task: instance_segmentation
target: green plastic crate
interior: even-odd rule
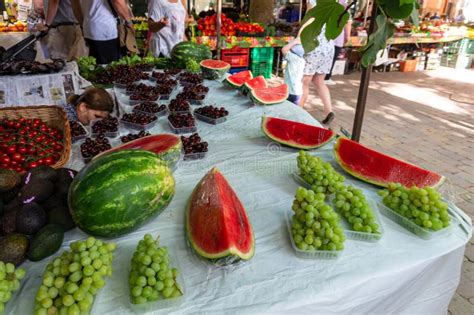
[[[251,70],[254,78],[255,77],[261,75],[268,79],[269,78],[271,78],[272,73],[273,61],[271,62],[257,62],[253,61],[251,64]]]
[[[258,48],[253,48],[251,51],[251,61],[254,62],[264,62],[268,63],[273,62],[274,54],[274,48],[272,47],[260,47]]]

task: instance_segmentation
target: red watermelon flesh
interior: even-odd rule
[[[386,187],[391,183],[399,183],[410,188],[414,186],[421,187],[429,186],[434,187],[441,185],[444,181],[445,177],[430,171],[366,147],[354,141],[344,138],[339,138],[336,143],[334,148],[335,158],[342,168],[350,174],[362,180],[379,186]]]
[[[287,84],[283,84],[275,87],[264,88],[258,89],[253,89],[251,92],[251,97],[257,102],[262,104],[267,105],[275,104],[284,102],[288,98],[289,92]]]
[[[200,62],[200,66],[205,67],[211,69],[226,69],[230,68],[230,64],[224,61],[220,60],[209,59],[205,59]]]
[[[234,191],[226,179],[218,169],[212,168],[205,176],[194,189],[188,204],[186,211],[186,227],[188,239],[196,252],[203,257],[209,259],[223,259],[230,262],[234,262],[240,259],[247,260],[253,257],[255,244],[253,231],[243,205]]]
[[[261,88],[267,88],[267,82],[264,77],[260,75],[248,81],[244,84],[247,88],[251,90]]]
[[[327,129],[294,121],[272,117],[262,117],[262,130],[269,138],[275,141],[295,148],[304,149],[312,149],[320,147],[331,141],[336,135],[332,130]]]
[[[156,135],[152,135],[136,139],[132,141],[123,144],[101,153],[93,158],[96,158],[102,155],[112,152],[123,150],[139,149],[149,151],[159,155],[164,155],[172,152],[174,153],[180,151],[182,146],[181,139],[177,136],[170,134],[160,134]]]
[[[240,87],[246,82],[253,78],[252,72],[249,70],[245,70],[232,75],[227,77],[226,80],[231,86],[236,87]]]

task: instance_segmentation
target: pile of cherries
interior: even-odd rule
[[[119,123],[117,118],[115,117],[106,117],[106,118],[99,120],[95,122],[94,123],[92,127],[92,133],[94,134],[98,134],[110,132],[117,132]]]
[[[146,114],[142,113],[134,112],[133,113],[129,113],[125,114],[121,117],[121,121],[129,123],[137,124],[138,125],[145,126],[157,120],[157,117],[153,115]]]
[[[203,85],[196,85],[194,86],[186,86],[183,91],[186,92],[190,92],[196,94],[206,94],[209,92],[209,88],[207,86]]]
[[[184,72],[179,75],[178,78],[181,84],[192,85],[197,85],[203,83],[203,77],[199,74],[195,74],[188,72]]]
[[[150,78],[149,74],[146,73],[137,68],[125,65],[119,65],[115,67],[107,70],[111,75],[115,83],[123,84],[127,85],[140,80],[146,80]]]
[[[217,118],[225,117],[229,115],[229,112],[223,107],[218,108],[218,107],[211,106],[209,105],[210,106],[205,106],[195,109],[195,113],[214,119],[219,119]]]
[[[183,146],[185,155],[189,155],[190,154],[207,152],[208,150],[208,143],[206,142],[202,142],[200,136],[197,134],[199,133],[195,133],[188,137],[182,136],[181,135],[181,139]]]
[[[173,99],[168,106],[170,112],[186,112],[190,110],[190,103],[185,100],[181,98],[176,98],[178,99]]]
[[[122,143],[126,143],[131,141],[151,135],[149,132],[143,131],[141,131],[137,134],[132,134],[130,133],[120,138]]]
[[[89,137],[80,145],[80,149],[83,159],[87,161],[91,159],[95,156],[102,152],[106,151],[112,148],[112,147],[109,141],[105,136],[105,135],[101,133],[94,139],[89,138]]]
[[[153,92],[155,88],[152,86],[142,83],[131,83],[133,84],[128,84],[126,87],[126,92],[130,94],[137,93],[146,93]]]
[[[191,113],[181,114],[177,114],[173,113],[168,116],[168,119],[174,128],[181,128],[194,127],[195,125],[195,121],[193,116]]]
[[[176,98],[180,99],[189,100],[203,100],[205,97],[206,96],[202,94],[196,93],[193,91],[188,90],[184,90],[177,95]]]
[[[161,95],[170,95],[173,91],[175,85],[170,81],[166,81],[165,80],[166,84],[161,84],[156,86],[155,90]]]
[[[167,81],[167,80],[171,79],[171,78],[170,74],[163,72],[158,72],[154,71],[151,76],[156,79],[157,82]]]
[[[75,121],[69,121],[70,128],[72,137],[77,137],[82,136],[87,134],[87,132],[81,124]]]
[[[42,120],[37,118],[33,119],[27,119],[22,117],[15,119],[0,119],[0,168],[10,169],[20,173],[40,165],[54,165],[60,158],[64,150],[63,141],[63,134],[60,130],[50,127]]]
[[[181,71],[180,69],[166,69],[164,72],[164,73],[169,75],[174,76],[182,72]]]
[[[166,105],[163,105],[165,104],[160,105],[155,102],[144,102],[134,107],[133,112],[137,111],[146,113],[155,114],[163,111],[166,110]]]

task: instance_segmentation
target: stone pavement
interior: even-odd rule
[[[474,70],[456,70],[448,68],[441,68],[435,71],[407,73],[394,72],[390,73],[372,73],[361,138],[362,143],[371,147],[440,173],[448,177],[457,205],[474,220]],[[356,105],[360,73],[332,77],[337,84],[330,87],[336,118],[330,127],[338,131],[341,126],[351,132]],[[449,313],[455,315],[474,314],[474,240],[471,239],[465,253],[461,281],[449,307]],[[313,89],[306,109],[319,120],[323,120],[322,104]]]

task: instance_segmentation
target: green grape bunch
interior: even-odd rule
[[[199,73],[201,70],[199,63],[195,60],[191,58],[187,58],[185,62],[185,64],[186,70],[192,73]]]
[[[23,268],[19,268],[15,269],[15,266],[11,263],[5,263],[0,260],[0,314],[4,313],[5,306],[12,296],[12,294],[20,288],[20,282],[24,277],[26,273]]]
[[[129,277],[129,283],[131,300],[133,304],[141,304],[158,300],[178,297],[183,295],[183,291],[177,281],[179,270],[170,266],[169,255],[167,247],[159,247],[159,237],[155,241],[150,234],[146,234],[143,239],[139,241],[135,252],[131,260],[131,271]]]
[[[81,314],[87,314],[90,312],[95,296],[101,288],[105,286],[105,277],[112,275],[112,269],[113,253],[116,247],[115,243],[106,243],[89,236],[86,240],[77,241],[70,244],[70,250],[64,252],[58,257],[52,260],[47,266],[35,299],[35,314],[39,315],[64,314],[70,315]]]
[[[323,193],[329,195],[335,192],[343,186],[345,178],[335,170],[333,168],[328,162],[324,162],[320,157],[313,156],[304,151],[300,151],[297,159],[297,163],[299,174],[303,179],[306,182],[311,185],[312,190],[318,193]]]
[[[325,197],[324,193],[319,193],[299,187],[296,192],[296,195],[292,207],[294,214],[291,221],[291,228],[293,239],[298,249],[307,251],[324,250],[328,250],[332,251],[344,249],[345,234],[340,224],[339,215],[328,205],[324,203]]]
[[[333,204],[337,211],[339,211],[355,231],[376,234],[381,234],[373,212],[368,203],[365,196],[361,190],[351,186],[346,186],[337,191],[334,199]]]
[[[403,216],[407,218],[419,226],[434,231],[438,231],[450,225],[450,217],[448,213],[448,204],[442,200],[441,194],[432,187],[417,188],[419,187],[406,188],[400,184],[392,183],[388,185],[387,189],[381,190],[377,193],[383,198],[383,204]]]

